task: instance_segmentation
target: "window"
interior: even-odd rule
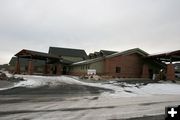
[[[120,73],[121,72],[121,68],[120,67],[116,67],[116,73]]]
[[[86,65],[86,69],[89,69],[90,68],[89,65]]]

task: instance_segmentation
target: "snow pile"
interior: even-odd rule
[[[11,77],[14,76],[7,71],[1,70],[0,70],[0,72],[5,73],[7,77]]]
[[[157,84],[149,84],[147,85],[142,87],[141,90],[142,91],[143,91],[149,94],[180,94],[180,85],[178,84],[168,83],[164,83],[160,84],[156,83]]]
[[[54,87],[62,85],[78,85],[94,87],[102,88],[107,89],[111,89],[112,87],[113,86],[105,85],[104,85],[100,83],[89,83],[80,81],[77,77],[69,76],[43,76],[27,75],[17,75],[14,77],[20,77],[26,79],[23,81],[21,81],[15,84],[14,87],[22,87],[33,88],[45,86]]]
[[[157,94],[180,94],[180,86],[179,84],[169,83],[153,83],[145,85],[137,84],[119,83],[115,81],[110,81],[107,83],[90,83],[79,81],[78,78],[76,78],[65,76],[56,77],[54,76],[35,76],[26,75],[22,76],[18,76],[18,77],[22,77],[27,80],[23,81],[22,81],[16,84],[15,87],[20,87],[18,86],[25,87],[36,87],[48,85],[49,86],[56,86],[66,84],[80,85],[84,85],[93,87],[97,87],[101,88],[110,89],[114,91],[115,92],[105,92],[101,94],[103,95],[108,95],[116,97],[128,97],[143,96],[147,96]]]
[[[26,75],[18,75],[18,77],[22,77],[26,80],[22,81],[18,82],[20,83],[15,84],[15,87],[28,87],[33,88],[38,87],[45,86],[47,85],[51,87],[65,84],[83,85],[83,82],[82,82],[70,77],[62,76],[58,77],[54,76],[42,76]]]
[[[110,85],[111,89],[115,90],[115,92],[113,93],[107,93],[107,92],[102,94],[103,96],[107,96],[108,95],[112,97],[128,97],[145,96],[155,95],[170,94],[179,94],[180,96],[180,86],[179,84],[169,83],[151,83],[146,85],[130,84],[124,83],[124,87],[120,87],[119,85],[119,87],[112,85]]]

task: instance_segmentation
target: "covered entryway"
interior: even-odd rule
[[[159,54],[149,55],[148,58],[153,59],[155,59],[163,62],[166,63],[166,79],[169,80],[175,80],[175,71],[174,67],[173,62],[180,62],[180,50],[175,50],[177,51],[168,52]]]
[[[56,74],[57,75],[61,75],[61,65],[62,61],[61,57],[56,56],[48,54],[49,53],[45,53],[34,51],[24,49],[22,50],[15,55],[17,58],[15,69],[15,73],[18,74],[22,73],[21,72],[20,67],[21,69],[20,64],[19,58],[20,60],[20,58],[24,58],[28,59],[28,63],[27,72],[28,74],[32,74],[34,73],[34,69],[33,60],[41,60],[45,61],[44,69],[44,73],[42,74],[50,74],[51,69],[51,65],[53,65],[54,68],[52,73]]]

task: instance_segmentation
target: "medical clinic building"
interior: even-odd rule
[[[141,77],[145,78],[149,78],[150,76],[150,74],[157,73],[162,66],[163,68],[163,64],[152,60],[149,60],[145,57],[149,54],[138,48],[134,48],[136,49],[132,49],[122,52],[113,53],[113,54],[105,56],[101,56],[93,59],[89,59],[87,60],[74,63],[71,66],[71,70],[70,74],[77,75],[85,74],[87,73],[87,69],[95,69],[97,74],[100,75],[105,75],[122,78],[141,78]]]
[[[159,55],[150,55],[144,51],[138,48],[128,50],[121,52],[104,50],[100,50],[99,52],[90,53],[88,56],[85,51],[81,49],[62,48],[56,47],[50,47],[48,53],[44,53],[35,51],[27,50],[24,49],[17,53],[10,62],[10,71],[17,74],[21,74],[23,69],[23,74],[30,74],[53,75],[79,75],[77,76],[87,75],[87,70],[95,70],[97,75],[104,76],[108,76],[122,78],[151,78],[155,74],[159,74],[160,69],[165,69],[167,72],[167,78],[173,79],[174,73],[172,65],[172,60],[180,60],[173,57],[179,55],[179,51],[172,52],[168,54],[167,53],[163,56],[165,54]],[[169,63],[167,66],[164,62],[164,60]],[[21,61],[26,61],[24,65]],[[36,64],[38,60],[39,64]]]

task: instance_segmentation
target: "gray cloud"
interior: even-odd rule
[[[150,53],[162,51],[175,50],[180,48],[179,40],[180,36],[180,0],[150,0],[146,1],[142,0],[74,0],[1,0],[0,3],[0,50],[1,57],[0,58],[0,64],[8,62],[11,56],[20,50],[24,48],[47,52],[49,46],[54,46],[78,48],[84,49],[88,52],[98,51],[98,50],[102,49],[119,50],[117,51],[125,50],[130,48],[139,47]]]

